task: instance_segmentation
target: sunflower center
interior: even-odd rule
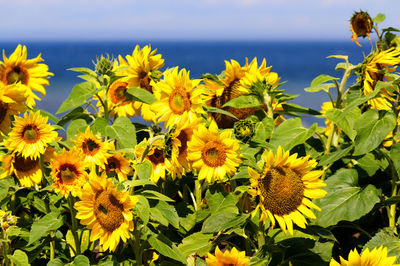
[[[0,125],[3,122],[6,116],[8,109],[8,104],[1,101],[0,102]]]
[[[120,168],[120,161],[114,157],[111,157],[107,159],[108,164],[107,162],[106,167],[106,172],[109,173],[109,172],[114,170]]]
[[[285,215],[289,214],[295,210],[301,205],[304,195],[304,185],[299,174],[291,169],[286,167],[278,167],[269,169],[264,178],[259,183],[259,188],[263,197],[262,202],[265,208],[273,214],[280,215]]]
[[[14,83],[21,82],[22,84],[26,84],[27,82],[27,78],[28,76],[25,70],[18,66],[15,66],[7,73],[6,78],[8,84],[12,84]]]
[[[123,205],[113,195],[108,192],[103,190],[104,191],[98,191],[95,197],[94,209],[94,213],[99,223],[103,229],[109,232],[113,232],[120,227],[124,220],[123,215],[123,209],[124,211]]]
[[[189,111],[191,106],[190,97],[190,96],[184,89],[178,88],[173,91],[169,97],[169,105],[172,111],[176,114],[181,114],[185,112],[183,111]]]
[[[360,13],[356,15],[355,16],[351,23],[352,23],[353,29],[357,35],[358,36],[362,37],[366,37],[369,33],[371,30],[371,22],[367,15]]]
[[[23,130],[23,137],[26,141],[31,143],[35,142],[38,138],[38,130],[36,126],[32,125],[27,125]]]
[[[149,74],[145,72],[141,72],[139,75],[139,80],[140,88],[146,89],[148,91],[152,93],[152,86],[150,84],[150,79],[148,75]]]
[[[214,141],[211,141],[206,143],[202,151],[202,158],[205,164],[210,167],[216,167],[224,165],[226,159],[226,155],[225,148],[222,144]]]
[[[92,155],[96,153],[99,148],[99,146],[97,142],[91,139],[89,139],[82,143],[82,148],[85,154],[87,154]]]
[[[21,156],[16,156],[14,161],[13,166],[17,171],[22,172],[28,172],[36,168],[39,164],[39,159],[37,159],[25,158]]]
[[[186,150],[187,148],[188,136],[187,134],[183,129],[178,136],[177,138],[180,140],[181,144],[181,146],[179,148],[179,155],[183,154]]]
[[[61,183],[69,184],[73,182],[77,175],[77,171],[74,165],[69,164],[65,164],[60,167],[60,170],[58,174],[58,178],[63,182]]]
[[[153,154],[148,156],[149,160],[155,165],[157,165],[163,162],[164,162],[164,156],[163,151],[157,148],[155,148]]]

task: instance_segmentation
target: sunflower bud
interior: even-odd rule
[[[368,37],[371,42],[371,40],[369,34],[372,30],[372,23],[373,23],[371,18],[367,12],[359,11],[361,12],[355,12],[352,17],[350,21],[350,27],[352,34],[351,39],[359,46],[361,46],[358,41],[358,37],[364,37],[362,38]]]
[[[254,135],[255,131],[255,125],[252,121],[246,120],[242,120],[237,122],[234,124],[234,133],[236,138],[244,142],[246,142],[251,139]]]
[[[102,54],[100,58],[96,58],[96,63],[94,63],[96,72],[102,75],[106,75],[111,76],[113,75],[113,71],[114,59],[109,57],[109,55],[106,56],[108,57],[104,57]]]

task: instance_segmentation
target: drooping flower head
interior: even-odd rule
[[[303,229],[307,223],[304,215],[310,218],[316,218],[314,214],[309,208],[312,208],[320,211],[321,209],[313,203],[309,198],[322,198],[327,193],[320,188],[326,185],[319,177],[322,175],[323,171],[312,170],[318,163],[314,160],[309,160],[309,156],[297,158],[297,154],[290,155],[279,146],[275,155],[270,151],[263,154],[260,164],[263,169],[261,174],[248,167],[252,189],[248,193],[259,197],[259,203],[253,213],[254,216],[261,209],[260,221],[261,219],[264,223],[269,217],[273,227],[275,224],[275,220],[277,220],[282,230],[286,233],[286,228],[293,236],[293,222]]]
[[[17,115],[22,112],[26,111],[26,107],[24,103],[26,100],[26,95],[27,89],[25,85],[19,84],[4,85],[4,83],[0,81],[0,131],[4,134],[8,134],[11,129],[11,124],[10,115]]]
[[[370,34],[372,29],[373,23],[371,18],[367,12],[359,11],[361,12],[355,12],[352,17],[350,21],[350,29],[352,33],[351,40],[357,44],[359,46],[361,46],[358,41],[358,38],[361,37],[365,38],[366,36],[371,41],[369,34]]]
[[[20,82],[20,83],[25,85],[29,88],[26,102],[29,107],[35,106],[35,99],[40,101],[40,98],[31,90],[36,91],[41,93],[43,98],[46,93],[44,86],[48,86],[49,84],[47,77],[54,75],[48,71],[48,66],[44,64],[40,64],[39,62],[43,61],[40,54],[35,58],[31,59],[27,59],[27,50],[26,46],[18,45],[14,52],[7,58],[3,49],[3,62],[0,61],[0,78],[5,85],[8,85]]]
[[[133,216],[131,211],[135,206],[138,200],[136,196],[129,195],[129,192],[121,192],[114,186],[112,180],[104,174],[100,177],[95,176],[92,171],[92,175],[89,180],[84,186],[82,191],[81,200],[75,203],[74,208],[78,211],[76,218],[80,219],[81,224],[85,225],[92,230],[90,236],[90,241],[94,241],[98,240],[104,251],[108,249],[114,252],[121,239],[124,242],[130,238],[130,231],[132,231],[134,226],[133,221]]]
[[[230,251],[226,250],[222,253],[221,251],[218,246],[217,246],[215,250],[215,255],[208,253],[206,260],[207,265],[210,266],[224,266],[228,265],[237,266],[247,266],[249,265],[250,259],[246,257],[245,252],[246,251],[239,252],[234,246]]]
[[[1,155],[0,160],[2,163],[1,167],[2,171],[0,175],[0,179],[6,178],[10,176],[15,176],[19,182],[22,187],[31,187],[35,185],[41,183],[42,176],[42,172],[39,158],[34,159],[29,157],[26,158],[17,153],[13,153],[6,155]]]
[[[30,157],[34,159],[38,158],[42,154],[44,154],[45,150],[50,143],[58,139],[58,134],[54,127],[48,123],[48,118],[41,115],[39,111],[34,112],[30,112],[24,113],[23,117],[15,117],[12,130],[9,134],[9,138],[4,140],[4,145],[10,150],[14,152],[19,152],[24,158]]]
[[[216,180],[223,181],[226,175],[230,176],[234,174],[241,161],[240,156],[240,150],[239,141],[232,138],[232,130],[224,130],[223,132],[219,133],[216,123],[212,121],[208,129],[203,125],[199,125],[197,130],[194,131],[191,141],[188,142],[188,158],[192,163],[192,167],[198,171],[198,179],[205,179],[210,183]]]
[[[379,248],[375,248],[370,251],[367,247],[360,255],[356,249],[349,252],[348,260],[343,259],[345,258],[340,257],[340,264],[332,258],[329,265],[332,266],[390,266],[395,266],[400,264],[394,264],[396,258],[395,256],[387,257],[387,247],[380,246]]]

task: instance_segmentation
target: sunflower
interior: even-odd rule
[[[49,84],[47,77],[53,75],[53,73],[48,72],[48,66],[44,64],[37,63],[43,61],[40,54],[35,58],[31,59],[27,59],[27,50],[26,46],[18,45],[14,52],[7,58],[3,49],[3,58],[4,62],[0,62],[0,75],[2,82],[6,85],[8,85],[20,82],[28,87],[28,97],[26,102],[29,107],[35,106],[35,99],[40,100],[40,98],[35,94],[31,90],[36,91],[41,93],[43,98],[45,96],[46,92],[43,86],[48,86]]]
[[[81,197],[81,188],[86,182],[88,178],[88,174],[85,170],[85,166],[82,162],[82,158],[80,152],[73,148],[69,151],[63,149],[61,153],[55,155],[51,161],[50,168],[51,166],[51,173],[53,180],[53,186],[56,192],[61,194],[67,198],[70,194],[75,197],[77,196]]]
[[[4,141],[4,145],[10,150],[21,153],[24,158],[30,157],[33,159],[39,158],[40,154],[44,154],[46,148],[50,142],[58,140],[58,134],[53,126],[47,123],[48,118],[41,115],[39,111],[35,112],[24,113],[23,117],[15,117],[14,126],[9,134],[9,138]]]
[[[131,173],[132,170],[130,166],[130,162],[128,158],[126,158],[124,153],[118,152],[116,153],[110,154],[107,158],[107,162],[105,165],[105,170],[107,174],[110,173],[115,173],[120,181],[127,180],[127,177],[129,173]]]
[[[125,56],[126,60],[121,56],[118,57],[120,65],[120,67],[129,67],[119,73],[127,77],[122,80],[128,82],[128,87],[141,88],[153,93],[153,88],[151,84],[150,84],[154,77],[160,77],[162,73],[158,70],[164,66],[164,61],[161,54],[156,54],[157,49],[152,51],[150,45],[147,45],[142,48],[138,44],[131,55]],[[153,121],[154,117],[154,112],[152,112],[148,104],[143,104],[139,102],[135,102],[135,110],[141,108],[142,117],[147,121]]]
[[[326,191],[319,189],[327,184],[318,178],[323,174],[323,171],[311,171],[318,163],[314,160],[309,160],[309,156],[297,158],[297,154],[290,155],[279,146],[275,156],[271,150],[263,153],[260,163],[263,168],[261,175],[251,168],[248,168],[252,188],[248,192],[254,196],[259,196],[259,203],[253,213],[254,216],[261,208],[261,215],[260,220],[265,222],[269,216],[273,227],[276,219],[282,229],[286,234],[286,228],[292,236],[293,234],[293,222],[303,229],[307,223],[304,214],[310,218],[315,218],[314,213],[308,208],[312,208],[320,211],[321,209],[307,198],[321,198],[326,195]]]
[[[394,266],[400,264],[394,264],[396,258],[395,256],[387,257],[387,248],[382,246],[377,249],[376,247],[370,251],[367,247],[360,255],[357,251],[357,249],[351,250],[348,257],[348,261],[340,257],[340,264],[332,258],[329,265],[332,266],[366,266],[371,265],[381,266],[379,265],[386,266]]]
[[[350,21],[350,29],[352,33],[351,40],[361,47],[361,46],[358,41],[359,36],[364,38],[367,37],[371,43],[371,37],[370,39],[369,33],[371,33],[372,29],[373,23],[371,18],[367,12],[359,11],[361,12],[355,12],[352,17]]]
[[[197,119],[198,114],[204,113],[202,106],[204,102],[201,89],[195,89],[200,82],[200,79],[192,80],[189,77],[189,72],[182,68],[178,73],[178,67],[175,68],[164,73],[164,80],[160,82],[151,82],[157,101],[151,105],[151,109],[155,112],[156,117],[158,118],[158,122],[165,122],[165,127],[170,127],[175,124],[180,122],[181,120],[186,121],[186,120],[190,123]]]
[[[198,178],[201,179],[205,179],[210,183],[216,180],[222,181],[226,175],[233,175],[241,161],[240,156],[240,150],[239,141],[231,138],[232,134],[232,130],[225,130],[220,134],[216,123],[212,121],[208,129],[203,125],[199,125],[197,130],[194,131],[191,141],[188,142],[188,156],[188,160],[192,161],[192,167],[198,171],[199,171]]]
[[[332,102],[328,101],[330,102],[323,102],[322,107],[321,105],[321,110],[320,112],[322,116],[325,116],[327,111],[333,108],[334,108]],[[327,137],[334,128],[334,126],[333,122],[326,118],[325,121],[326,127],[325,132],[325,134]]]
[[[245,252],[246,251],[239,252],[234,246],[231,251],[225,250],[224,253],[220,251],[219,247],[217,246],[215,250],[215,255],[208,253],[206,260],[207,265],[212,266],[221,266],[230,265],[241,266],[245,266],[249,265],[250,259],[246,257]]]
[[[394,72],[396,69],[396,65],[400,63],[400,49],[391,48],[384,51],[374,53],[366,58],[363,63],[361,81],[363,91],[366,96],[373,92],[378,81],[390,81],[391,79],[386,73]],[[391,110],[391,102],[394,102],[394,94],[385,88],[381,88],[380,93],[380,97],[375,98],[367,101],[372,108],[380,110]]]
[[[78,211],[76,218],[81,219],[81,224],[85,225],[92,230],[90,236],[90,241],[95,241],[99,238],[99,243],[103,248],[104,251],[108,249],[114,252],[121,239],[125,242],[130,238],[130,231],[132,231],[134,226],[133,221],[133,216],[131,211],[135,206],[138,200],[137,196],[130,196],[128,192],[121,192],[114,186],[112,180],[106,177],[104,173],[100,178],[96,176],[91,176],[88,182],[84,186],[82,190],[81,201],[76,202],[74,208]]]
[[[26,187],[30,187],[36,184],[40,184],[42,178],[42,174],[39,157],[35,159],[31,158],[26,158],[17,153],[14,153],[6,155],[1,155],[0,160],[2,163],[2,167],[1,165],[2,172],[0,175],[0,179],[2,179],[14,175],[18,179],[21,186]]]
[[[26,100],[26,90],[27,92],[26,86],[21,84],[17,84],[5,85],[0,80],[0,131],[5,134],[8,134],[11,128],[11,124],[10,115],[18,115],[18,114],[26,111],[26,107],[24,103]]]
[[[83,155],[84,159],[83,160],[88,166],[88,167],[92,169],[97,165],[104,169],[107,162],[108,151],[114,150],[114,144],[111,142],[104,142],[100,137],[94,136],[88,125],[85,132],[79,132],[76,138],[72,141],[78,149]]]

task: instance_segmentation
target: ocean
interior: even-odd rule
[[[267,66],[272,66],[271,71],[278,73],[282,81],[287,81],[280,89],[285,89],[287,93],[300,95],[291,102],[320,111],[322,101],[329,101],[328,96],[324,93],[305,93],[304,88],[308,87],[313,79],[320,74],[326,74],[338,77],[342,76],[342,71],[335,71],[335,66],[341,60],[333,58],[326,58],[330,55],[348,55],[350,63],[356,64],[362,61],[365,55],[369,53],[371,48],[368,43],[361,48],[349,40],[343,41],[196,41],[156,41],[152,42],[122,41],[114,42],[110,41],[88,42],[69,41],[65,42],[31,42],[21,43],[27,46],[29,59],[35,57],[40,53],[54,76],[50,78],[50,86],[46,87],[47,94],[43,100],[37,104],[37,107],[55,114],[59,106],[68,96],[73,86],[82,81],[77,77],[78,73],[66,69],[74,67],[88,67],[93,69],[93,61],[101,55],[108,54],[115,57],[119,55],[125,56],[132,53],[134,47],[138,44],[142,47],[147,44],[151,45],[152,49],[156,48],[165,60],[165,65],[162,70],[177,66],[190,70],[190,78],[198,78],[205,73],[219,74],[225,67],[225,60],[235,59],[243,66],[246,56],[250,61],[256,56],[260,64],[264,57],[267,61]],[[18,43],[6,42],[0,43],[0,48],[5,50],[7,56],[13,52]],[[317,121],[313,118],[305,118],[305,125]]]

